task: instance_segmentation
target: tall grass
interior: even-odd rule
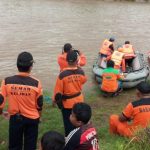
[[[125,147],[124,150],[150,150],[150,128],[145,128],[147,129],[140,129],[140,130],[136,132],[135,136],[131,139]]]

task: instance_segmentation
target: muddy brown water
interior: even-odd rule
[[[83,68],[88,77],[88,81],[84,88],[86,89],[93,86],[92,73],[92,65],[97,56],[99,46],[103,39],[113,36],[116,38],[116,45],[122,44],[126,40],[130,40],[134,46],[136,50],[146,53],[149,49],[150,37],[150,3],[140,2],[109,1],[91,0],[50,0],[0,0],[0,79],[16,73],[16,59],[18,54],[22,51],[28,51],[32,53],[36,62],[33,69],[32,73],[42,81],[44,89],[52,90],[54,86],[56,77],[60,71],[57,62],[57,56],[61,51],[64,43],[68,42],[72,43],[73,47],[82,51],[87,57],[87,65]]]

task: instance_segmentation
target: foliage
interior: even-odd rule
[[[141,129],[138,131],[137,132],[135,135],[129,142],[125,147],[124,150],[129,150],[127,149],[134,150],[142,150],[140,149],[145,150],[149,150],[150,148],[150,128],[145,128],[147,129]]]

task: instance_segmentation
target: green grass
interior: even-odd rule
[[[133,90],[123,91],[123,93],[117,97],[111,98],[104,98],[102,97],[98,87],[99,86],[94,84],[91,88],[84,91],[85,99],[86,102],[91,105],[93,112],[92,119],[91,119],[93,123],[97,130],[98,134],[100,149],[103,150],[124,150],[124,149],[129,142],[130,140],[119,136],[111,135],[109,134],[109,130],[108,123],[110,114],[116,113],[119,114],[129,101],[135,100],[135,90]],[[39,131],[39,135],[38,139],[40,140],[40,139],[44,132],[51,130],[54,130],[64,134],[64,131],[62,117],[60,111],[56,108],[52,106],[51,99],[46,98],[44,102],[43,114],[42,115],[42,120],[40,124]],[[0,132],[1,130],[0,137],[0,150],[5,150],[7,149],[8,141],[8,121],[3,119],[4,118],[0,117]],[[51,98],[52,93],[46,92],[44,92],[44,96],[50,96]],[[133,150],[134,146],[133,146],[131,150]]]

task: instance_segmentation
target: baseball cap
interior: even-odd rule
[[[76,61],[78,57],[78,56],[77,52],[73,51],[71,51],[67,53],[67,57],[66,58],[67,62],[72,62],[72,63]]]
[[[32,54],[28,52],[23,52],[19,54],[17,60],[17,65],[20,66],[29,67],[27,66],[32,66],[32,65],[34,62]]]

